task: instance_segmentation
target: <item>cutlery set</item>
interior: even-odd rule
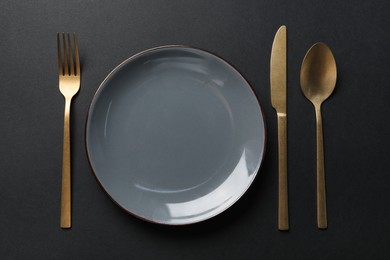
[[[304,58],[301,66],[300,81],[302,91],[305,96],[313,105],[315,109],[316,121],[316,155],[317,187],[317,225],[319,229],[327,229],[327,221],[324,160],[323,143],[323,136],[321,112],[321,105],[331,94],[335,88],[337,75],[336,63],[332,53],[328,46],[323,43],[316,43],[309,49]],[[279,163],[278,206],[278,230],[289,230],[287,180],[287,113],[286,104],[287,100],[286,89],[287,68],[286,67],[287,39],[286,26],[281,26],[275,36],[272,48],[270,66],[270,75],[271,103],[277,113],[278,133],[278,159]]]
[[[192,224],[213,217],[234,204],[248,189],[259,169],[263,158],[265,145],[265,127],[260,105],[250,86],[236,70],[225,61],[208,52],[188,47],[174,45],[150,49],[129,58],[112,71],[103,82],[96,93],[88,114],[86,134],[86,144],[89,161],[96,178],[107,193],[120,207],[140,218],[151,222],[172,225]],[[300,81],[303,94],[314,105],[316,118],[317,174],[317,224],[319,229],[327,229],[325,181],[321,105],[331,94],[335,87],[337,74],[335,60],[330,49],[324,43],[316,43],[309,49],[301,64]],[[271,103],[277,114],[278,148],[278,230],[289,230],[287,159],[287,27],[281,26],[275,36],[272,47],[270,63],[270,83]],[[57,33],[59,88],[65,100],[62,172],[61,215],[60,228],[71,228],[71,183],[70,112],[71,100],[80,89],[80,61],[76,33]],[[124,87],[115,86],[127,82],[137,90],[140,97],[132,99]],[[197,167],[189,169],[188,163],[199,165],[199,161],[208,166],[198,171]],[[112,110],[112,104],[113,102],[122,106]],[[150,89],[157,93],[157,97],[151,95]],[[160,129],[158,137],[153,129]],[[198,74],[207,67],[207,73]],[[122,156],[130,153],[129,159]],[[144,160],[150,156],[152,161]],[[212,63],[214,68],[208,67]]]

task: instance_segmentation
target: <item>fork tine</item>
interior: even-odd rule
[[[64,52],[64,73],[65,75],[69,75],[68,62],[67,51],[66,44],[65,33],[62,33]]]
[[[58,64],[59,74],[62,75],[63,75],[62,59],[61,54],[61,50],[60,37],[60,33],[57,33],[57,43],[58,59]]]
[[[70,75],[74,75],[74,66],[73,57],[73,53],[71,45],[70,35],[71,34],[67,33],[68,43],[69,58],[70,74]]]
[[[80,63],[79,56],[78,45],[76,35],[77,34],[73,33],[74,39],[74,44],[75,54],[76,70],[76,75],[80,76]]]

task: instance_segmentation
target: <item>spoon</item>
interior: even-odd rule
[[[306,98],[310,100],[314,106],[316,115],[316,130],[317,164],[317,224],[319,229],[327,229],[327,224],[326,199],[325,184],[324,160],[323,147],[323,136],[321,112],[321,105],[332,93],[335,87],[337,75],[336,64],[334,57],[328,46],[323,43],[316,43],[309,49],[304,58],[301,66],[300,77],[300,82],[302,91]]]

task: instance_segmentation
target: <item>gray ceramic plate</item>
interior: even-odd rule
[[[129,58],[113,70],[102,83],[94,97],[89,110],[86,131],[86,143],[90,164],[101,186],[119,206],[138,217],[151,222],[173,225],[190,224],[208,219],[226,210],[242,196],[251,184],[258,171],[263,157],[265,145],[265,129],[264,120],[259,103],[250,86],[234,68],[222,59],[202,50],[181,46],[165,46],[148,50]]]

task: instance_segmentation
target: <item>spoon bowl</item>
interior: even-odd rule
[[[328,46],[323,43],[316,43],[310,48],[305,56],[301,67],[300,78],[301,88],[304,95],[311,101],[314,106],[316,115],[316,144],[317,160],[317,224],[319,229],[327,229],[327,218],[326,201],[325,182],[324,157],[323,148],[323,135],[321,109],[322,104],[332,93],[336,84],[337,74],[336,63],[333,55]]]
[[[301,88],[306,98],[310,100],[314,105],[319,105],[329,97],[332,93],[334,89],[336,84],[337,74],[336,63],[332,52],[328,46],[323,43],[316,43],[310,48],[304,58],[301,68],[300,78]]]

